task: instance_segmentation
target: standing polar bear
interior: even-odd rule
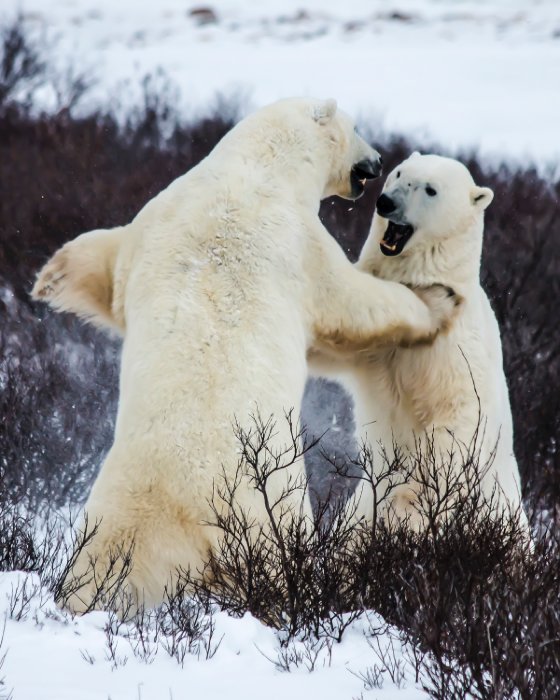
[[[67,603],[78,612],[97,604],[96,584],[86,572],[95,561],[97,578],[103,577],[118,546],[133,542],[132,566],[125,579],[128,593],[150,606],[161,600],[178,567],[200,571],[220,533],[208,523],[214,518],[210,505],[215,481],[222,473],[233,481],[240,455],[233,424],[250,431],[254,414],[278,421],[269,446],[273,452],[293,443],[284,415],[292,409],[299,411],[307,374],[306,353],[313,345],[336,352],[363,348],[381,342],[425,343],[451,322],[457,304],[438,287],[421,292],[422,298],[398,283],[378,280],[353,268],[317,217],[320,199],[332,195],[355,199],[363,192],[366,180],[380,174],[380,157],[355,131],[353,123],[331,100],[287,99],[256,112],[234,127],[204,160],[145,205],[130,225],[85,233],[59,250],[40,272],[33,291],[34,297],[123,334],[119,403],[113,444],[84,508],[90,523],[98,523],[97,533],[78,556],[68,580],[82,584]],[[237,491],[238,500],[257,522],[267,523],[263,502],[247,479]],[[270,484],[273,504],[288,481],[304,474],[297,464]],[[288,506],[299,510],[303,496],[294,493]]]
[[[494,198],[490,188],[476,186],[467,168],[456,160],[438,156],[414,153],[389,175],[378,203],[370,233],[356,267],[379,278],[414,286],[441,284],[451,286],[465,300],[449,333],[440,335],[432,345],[412,348],[382,348],[364,353],[341,369],[340,379],[354,395],[356,423],[362,442],[372,446],[374,455],[381,445],[390,457],[396,444],[403,455],[417,455],[419,447],[425,454],[432,453],[443,475],[451,458],[452,468],[460,480],[463,452],[477,452],[483,496],[501,508],[507,506],[519,512],[522,523],[527,524],[521,505],[519,472],[513,450],[512,417],[503,367],[500,334],[496,319],[479,279],[483,234],[484,211]],[[417,508],[418,482],[412,481],[393,490],[390,499],[391,507],[397,516],[408,518],[412,527],[421,527],[422,517]],[[365,487],[360,494],[358,515],[368,518],[373,512],[373,493]]]

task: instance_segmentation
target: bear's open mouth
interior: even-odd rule
[[[361,163],[356,163],[351,169],[350,175],[352,194],[352,196],[355,200],[363,194],[367,181],[376,178],[380,173],[380,167],[379,172],[375,173],[369,168],[361,167]]]
[[[395,256],[400,254],[408,241],[414,233],[414,229],[412,225],[408,224],[398,224],[390,220],[388,226],[383,238],[380,243],[381,252],[386,256]]]

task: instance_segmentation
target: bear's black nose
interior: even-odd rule
[[[369,159],[365,159],[355,163],[352,169],[360,179],[373,179],[379,176],[382,172],[381,161],[381,156],[377,160]]]
[[[376,209],[379,214],[384,217],[391,213],[395,211],[396,207],[395,203],[390,197],[385,194],[381,194],[377,201]]]

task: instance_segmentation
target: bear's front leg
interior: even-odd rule
[[[458,313],[463,300],[451,289],[442,285],[436,285],[412,291],[402,284],[377,278],[354,267],[346,257],[340,247],[318,221],[314,230],[314,244],[311,249],[306,264],[314,270],[315,274],[309,276],[306,302],[311,312],[313,328],[313,349],[330,354],[346,356],[383,345],[409,346],[432,342],[438,334],[449,329]]]
[[[421,329],[417,333],[412,345],[432,342],[438,334],[448,332],[452,326],[464,301],[463,297],[458,294],[450,287],[440,284],[432,284],[432,285],[420,287],[412,287],[412,291],[422,300],[429,310],[431,316],[432,328],[423,338]],[[406,347],[406,339],[402,344]]]
[[[320,297],[316,302],[316,311],[314,329],[314,349],[338,356],[366,353],[381,346],[391,345],[409,347],[433,342],[437,335],[448,331],[457,315],[463,300],[451,289],[442,285],[436,285],[412,291],[403,285],[375,278],[355,270],[350,264],[335,285],[331,279],[328,289],[323,288]]]

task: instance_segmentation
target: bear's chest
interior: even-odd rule
[[[481,366],[479,355],[479,343],[475,333],[470,339],[464,336],[460,339],[454,335],[438,338],[430,347],[394,349],[385,353],[383,364],[386,376],[385,380],[387,388],[395,398],[396,411],[418,430],[428,429],[432,426],[444,425],[451,426],[461,421],[461,417],[478,401],[485,379]]]

